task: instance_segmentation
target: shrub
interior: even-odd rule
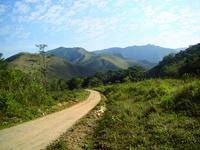
[[[56,140],[51,146],[47,147],[47,150],[68,150],[67,146],[66,141],[60,140]]]
[[[175,111],[177,111],[185,114],[190,116],[199,117],[200,115],[200,81],[194,81],[194,82],[187,84],[175,95],[174,100],[174,107]]]
[[[161,104],[160,102],[161,107],[167,109],[171,107],[173,103],[173,97],[169,95],[165,96],[163,96],[161,100]]]

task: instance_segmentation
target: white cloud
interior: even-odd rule
[[[130,0],[116,0],[115,3],[116,6],[121,6],[128,2]]]
[[[200,35],[196,34],[195,34],[192,32],[188,32],[188,30],[186,29],[175,29],[177,30],[171,29],[167,29],[165,30],[161,30],[159,34],[155,35],[146,35],[141,39],[147,43],[152,43],[163,46],[168,47],[175,48],[186,47],[192,44],[194,44],[198,43],[200,39]]]
[[[199,34],[200,11],[189,6],[174,6],[169,8],[167,7],[172,5],[167,2],[174,2],[171,0],[164,0],[162,4],[156,1],[140,0],[55,0],[57,1],[49,0],[19,0],[13,3],[15,6],[9,15],[14,26],[18,26],[24,23],[35,23],[37,29],[46,28],[45,32],[54,31],[50,34],[57,34],[62,32],[66,32],[71,34],[75,33],[75,38],[78,34],[88,35],[88,39],[92,37],[97,37],[105,33],[105,36],[109,36],[114,33],[118,34],[127,34],[127,39],[133,35],[133,37],[144,34],[150,34],[163,35],[156,37],[160,40],[166,40],[162,37],[165,36],[167,43],[173,42],[174,38],[181,38],[181,36],[189,36],[194,35],[194,39],[197,39]],[[26,31],[21,27],[15,28],[15,30],[11,24],[12,29],[6,28],[0,29],[0,34],[9,35],[10,37],[9,31],[13,32],[13,37],[21,38],[25,38],[29,37],[30,33]],[[5,12],[5,7],[0,5],[0,14]],[[171,36],[165,32],[172,34],[178,34],[182,35]],[[183,33],[187,31],[191,32],[191,35]],[[151,37],[153,41],[158,42],[158,40]],[[126,9],[121,9],[125,7],[117,7],[122,5],[126,7]],[[147,43],[154,43],[148,40]],[[179,27],[179,31],[175,30]],[[182,41],[180,43],[184,41],[184,37]],[[105,16],[101,15],[105,14]]]
[[[168,24],[174,22],[178,20],[178,16],[173,13],[169,12],[162,12],[155,17],[155,22],[158,24]]]
[[[40,0],[27,0],[24,2],[31,3],[36,3]]]
[[[24,39],[28,38],[30,34],[29,32],[25,31],[23,27],[21,26],[16,27],[12,27],[8,25],[6,26],[4,26],[0,28],[0,36],[6,36],[8,40],[10,38]]]
[[[71,24],[77,26],[76,32],[79,33],[83,33],[87,34],[92,37],[96,37],[104,33],[105,29],[106,29],[106,25],[103,20],[96,18],[89,17],[85,17],[85,18],[75,20],[71,20]]]
[[[25,31],[23,27],[16,27],[14,30],[13,34],[11,34],[11,37],[21,39],[25,39],[29,37],[30,35],[30,33],[26,31]]]
[[[55,5],[51,7],[50,7],[44,15],[38,18],[40,20],[44,20],[44,22],[55,24],[58,22],[58,18],[59,20],[62,16],[62,13],[64,9],[64,7],[60,5]]]
[[[7,25],[8,26],[4,26],[0,28],[0,36],[6,36],[11,34],[12,32],[11,27]]]
[[[86,0],[85,2],[89,1],[88,2],[92,5],[90,6],[95,6],[99,8],[101,8],[106,7],[109,1],[107,0]]]
[[[15,3],[15,7],[17,11],[24,14],[24,13],[28,13],[30,10],[30,8],[26,3],[18,1]]]
[[[23,20],[26,22],[39,21],[39,18],[41,18],[41,16],[45,16],[46,13],[49,13],[48,10],[49,9],[51,8],[51,1],[44,1],[40,3],[36,3],[34,6],[32,11],[31,11],[23,17]]]
[[[145,16],[148,17],[152,17],[157,14],[159,14],[162,10],[162,6],[158,6],[144,5],[143,7],[142,5],[142,10]]]
[[[0,15],[2,15],[6,10],[6,6],[2,4],[0,4]]]

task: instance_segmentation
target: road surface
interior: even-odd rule
[[[51,114],[41,118],[18,125],[13,127],[1,130],[0,131],[0,149],[3,150],[38,150],[43,149],[68,129],[78,120],[85,115],[93,108],[97,105],[101,98],[100,94],[96,91],[90,90],[90,94],[88,98],[84,101],[64,110]]]

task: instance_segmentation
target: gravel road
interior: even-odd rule
[[[85,115],[93,108],[98,104],[101,98],[100,94],[96,91],[90,90],[90,94],[88,98],[84,101],[64,110],[51,114],[41,118],[18,125],[13,127],[1,130],[0,131],[0,149],[3,150],[38,150],[43,149],[73,125],[78,120]]]

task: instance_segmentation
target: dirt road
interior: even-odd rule
[[[85,115],[93,108],[97,105],[101,98],[100,94],[96,91],[91,90],[89,96],[86,101],[84,101],[64,110],[54,113],[38,119],[18,125],[17,126],[6,129],[0,130],[0,149],[3,150],[36,150],[43,149],[54,140],[56,139],[64,132],[69,128],[79,119]]]

